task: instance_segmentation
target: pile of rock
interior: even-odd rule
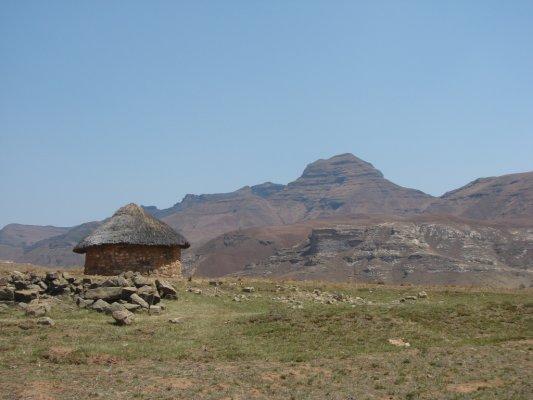
[[[24,273],[14,271],[11,276],[0,278],[0,301],[4,301],[27,304],[26,311],[29,315],[41,316],[49,312],[49,304],[42,301],[57,296],[71,296],[79,307],[112,314],[116,321],[120,324],[129,324],[132,320],[131,312],[145,310],[151,314],[161,313],[162,308],[160,304],[161,298],[172,299],[177,298],[177,290],[167,281],[145,277],[138,273],[126,272],[119,275],[110,277],[88,276],[74,277],[65,272],[49,272],[44,275],[40,275],[32,272]]]
[[[55,296],[61,294],[70,294],[76,292],[76,287],[75,278],[71,277],[67,274],[62,274],[50,272],[43,276],[32,272],[24,273],[14,271],[11,275],[0,278],[0,301],[10,301],[28,303],[41,297]]]

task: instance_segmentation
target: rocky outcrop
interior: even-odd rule
[[[394,283],[409,282],[417,283],[500,284],[509,286],[528,285],[533,284],[533,229],[501,229],[490,227],[474,227],[458,224],[403,222],[396,221],[362,226],[337,226],[312,230],[307,240],[295,247],[280,250],[266,260],[248,267],[239,274],[246,275],[281,276],[302,279],[350,280]]]

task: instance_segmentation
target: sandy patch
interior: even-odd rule
[[[27,383],[26,387],[20,392],[18,399],[23,400],[55,400],[54,393],[56,390],[55,386],[51,382],[45,381],[40,380]]]
[[[452,384],[447,386],[447,390],[451,392],[460,393],[467,394],[465,393],[470,393],[486,388],[498,387],[503,385],[505,383],[500,379],[497,378],[492,380],[486,381],[474,381],[458,384]]]

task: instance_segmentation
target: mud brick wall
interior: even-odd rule
[[[85,260],[85,274],[96,275],[116,275],[126,271],[136,271],[146,274],[157,274],[160,269],[166,276],[171,275],[173,276],[181,274],[181,249],[178,247],[156,246],[130,245],[104,245],[87,249]]]

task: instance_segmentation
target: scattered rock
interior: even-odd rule
[[[183,318],[179,317],[175,318],[172,318],[168,320],[170,323],[175,324],[180,324],[184,322]]]
[[[150,314],[161,314],[161,310],[162,311],[160,306],[154,305],[155,306],[150,306],[149,311]]]
[[[188,288],[187,291],[192,293],[200,295],[202,294],[202,290],[198,288]]]
[[[25,309],[25,311],[26,315],[39,317],[44,315],[50,312],[51,308],[50,304],[46,303],[29,303]]]
[[[37,324],[45,326],[53,326],[55,325],[55,321],[52,319],[48,317],[42,317],[37,320]]]
[[[115,320],[118,325],[131,325],[134,319],[134,314],[127,310],[116,310],[118,311],[113,311],[112,316]]]
[[[138,304],[126,303],[122,303],[123,307],[127,310],[133,312],[141,308],[142,307]]]
[[[250,293],[255,292],[255,288],[253,287],[243,287],[242,290],[244,292]]]
[[[88,299],[84,299],[80,297],[77,297],[75,301],[76,301],[77,306],[81,308],[85,308],[91,306],[94,302],[94,300]]]
[[[428,296],[426,292],[424,291],[420,291],[418,294],[418,298],[428,298]]]

